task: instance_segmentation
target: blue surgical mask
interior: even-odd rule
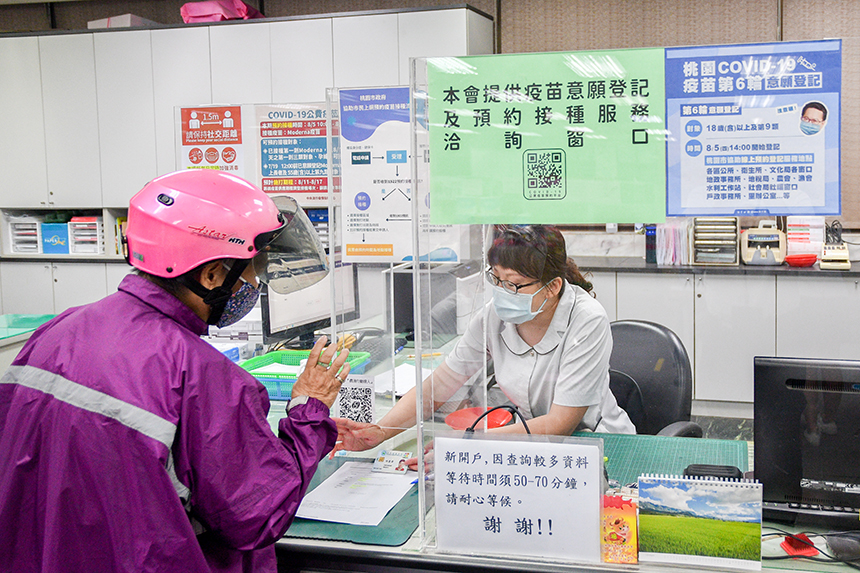
[[[499,286],[493,286],[493,302],[495,310],[500,319],[506,322],[517,324],[521,324],[533,319],[541,312],[546,303],[546,298],[537,311],[531,311],[534,296],[546,287],[545,285],[534,294],[520,294],[511,292]]]
[[[255,306],[259,297],[260,291],[240,277],[243,283],[239,290],[232,294],[227,303],[216,325],[220,329],[236,323],[246,316]]]
[[[817,134],[820,130],[822,126],[821,125],[801,120],[800,125],[801,132],[805,135],[812,135]]]

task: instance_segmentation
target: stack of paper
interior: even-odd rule
[[[376,393],[381,394],[391,393],[392,389],[397,397],[402,396],[411,389],[415,387],[416,381],[416,365],[409,363],[404,363],[394,369],[375,376],[374,384]],[[432,372],[430,369],[422,368],[421,380],[423,381]]]
[[[825,218],[822,216],[788,216],[786,219],[786,228],[787,250],[787,255],[800,254],[810,254],[821,255],[825,234]]]
[[[684,217],[676,220],[669,220],[664,224],[657,225],[656,232],[656,261],[658,265],[687,265],[690,261],[690,246],[689,242],[690,230],[690,221]]]

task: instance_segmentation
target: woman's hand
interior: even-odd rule
[[[345,362],[350,351],[344,350],[336,354],[336,345],[333,344],[324,349],[327,339],[323,335],[316,342],[309,355],[305,369],[298,378],[293,387],[292,392],[293,397],[303,395],[319,399],[330,408],[335,400],[341,385],[350,371],[350,364]]]
[[[338,431],[338,437],[334,448],[330,454],[330,459],[338,450],[357,451],[363,451],[375,447],[381,443],[386,439],[385,431],[379,426],[375,424],[358,422],[343,418],[332,418],[336,423]]]

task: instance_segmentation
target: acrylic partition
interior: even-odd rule
[[[466,430],[473,427],[479,432],[510,418],[511,414],[503,410],[481,417],[492,403],[488,386],[493,381],[493,364],[484,350],[474,353],[465,369],[459,360],[452,370],[447,359],[454,352],[463,357],[462,349],[469,346],[485,348],[484,320],[489,293],[486,287],[485,227],[480,225],[436,225],[431,221],[429,121],[429,101],[426,82],[426,59],[412,59],[412,104],[411,128],[412,230],[413,252],[418,262],[412,268],[415,287],[415,359],[424,379],[415,395],[415,415],[418,420],[416,442],[425,446],[417,453],[422,460],[426,479],[419,482],[419,533],[422,550],[435,551],[437,547],[436,514],[434,491],[438,490],[436,479],[436,439],[452,432],[461,438]]]
[[[415,395],[418,444],[429,446],[422,457],[425,479],[419,481],[420,545],[424,552],[573,564],[687,563],[755,569],[760,567],[761,485],[750,482],[701,483],[690,479],[642,481],[643,473],[680,474],[685,470],[669,464],[679,449],[696,448],[697,440],[635,435],[635,427],[617,404],[610,383],[611,336],[608,316],[592,294],[590,282],[568,263],[574,251],[554,226],[664,220],[666,147],[663,50],[656,49],[412,59],[412,214],[416,292],[415,362],[431,371]],[[472,300],[465,304],[458,282],[439,282],[444,256],[472,266],[474,282],[464,281]],[[609,475],[627,455],[638,458],[637,447],[655,455],[623,483]],[[660,528],[682,511],[686,529],[720,543],[685,540],[672,547],[676,531]],[[453,303],[459,327],[454,337],[439,336],[439,309]],[[691,494],[692,506],[680,509],[658,495],[662,491],[691,492],[694,486],[712,492]],[[637,514],[637,478],[656,494]],[[534,320],[543,299],[550,302],[551,325]],[[575,421],[563,404],[582,404]],[[617,531],[606,522],[609,517],[626,527]],[[648,543],[636,552],[636,533]],[[604,467],[604,444],[611,461]],[[644,513],[645,530],[636,528]]]

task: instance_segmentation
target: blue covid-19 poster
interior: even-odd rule
[[[670,136],[667,145],[667,216],[712,215],[762,216],[779,215],[839,215],[841,211],[840,194],[841,40],[666,49],[666,126]]]

